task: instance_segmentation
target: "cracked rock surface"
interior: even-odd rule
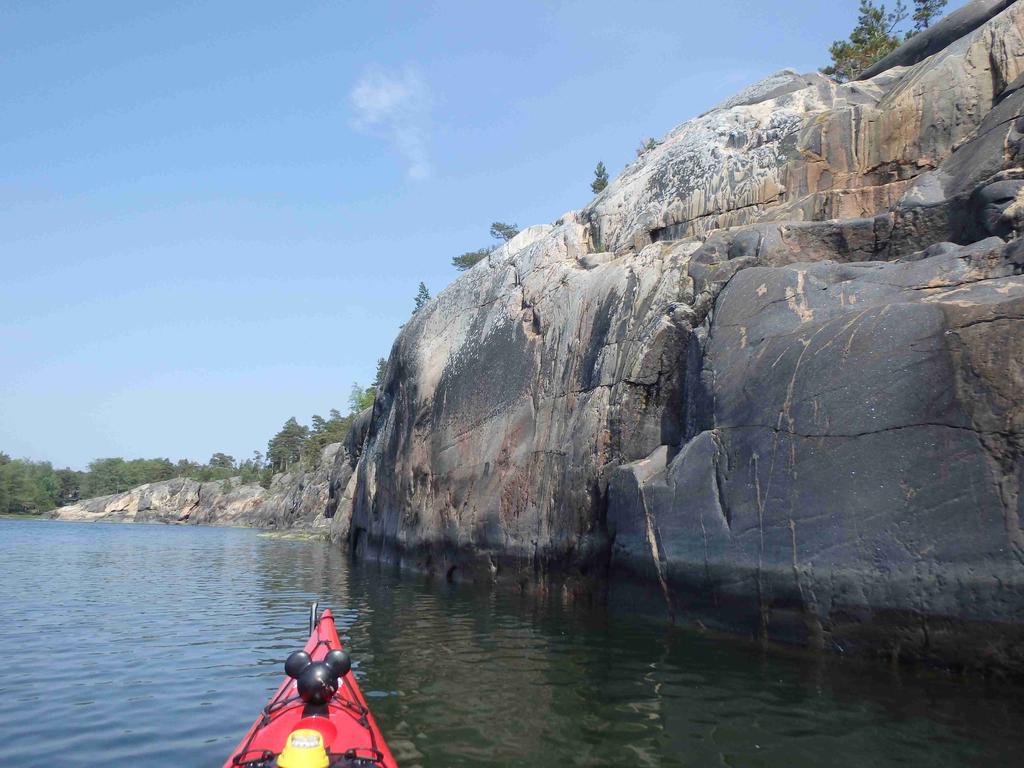
[[[995,238],[909,263],[807,263],[778,268],[752,267],[739,272],[719,295],[699,377],[708,406],[694,436],[678,451],[658,450],[642,462],[621,467],[613,478],[608,516],[614,539],[614,560],[626,570],[658,580],[674,613],[699,612],[705,624],[744,629],[768,638],[851,651],[878,641],[861,637],[873,625],[886,624],[890,650],[970,664],[986,659],[1015,666],[1024,661],[1019,625],[1024,598],[1024,541],[1020,528],[1024,398],[1024,282],[1011,260],[1016,245]],[[1007,632],[950,637],[950,622],[1004,625]]]
[[[840,86],[820,76],[782,71],[675,130],[626,169],[587,208],[525,231],[477,265],[415,314],[394,344],[383,385],[354,445],[339,453],[332,474],[332,533],[355,553],[460,578],[501,579],[582,589],[595,577],[646,585],[675,617],[792,644],[1024,671],[1024,539],[1021,531],[1024,404],[1023,145],[1024,3],[976,1],[948,25],[868,78]]]

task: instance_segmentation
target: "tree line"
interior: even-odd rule
[[[86,471],[54,468],[50,462],[14,458],[0,451],[0,514],[20,514],[35,515],[81,499],[118,493],[140,485],[180,477],[188,477],[199,481],[224,480],[242,475],[243,481],[254,482],[261,480],[263,467],[251,459],[237,463],[232,456],[216,452],[206,464],[183,459],[173,462],[166,458],[140,459],[125,459],[121,457],[100,458],[90,462]]]
[[[300,424],[295,417],[289,418],[280,430],[269,440],[265,457],[255,452],[253,459],[256,463],[263,463],[264,481],[269,482],[268,475],[300,469],[307,470],[316,468],[323,448],[330,444],[343,442],[356,416],[374,404],[376,392],[383,380],[387,361],[383,358],[378,358],[374,382],[368,388],[353,382],[349,396],[349,412],[344,416],[338,409],[331,409],[326,419],[319,415],[312,415],[309,426]]]
[[[308,425],[301,424],[292,416],[268,442],[266,452],[254,451],[251,457],[243,459],[221,452],[214,453],[206,463],[183,459],[173,462],[169,458],[127,459],[120,457],[100,458],[89,463],[85,471],[55,468],[50,462],[14,458],[0,451],[0,514],[37,515],[78,500],[123,492],[140,485],[183,477],[201,482],[222,481],[236,478],[242,483],[259,483],[268,488],[275,473],[317,468],[323,448],[329,444],[343,441],[356,415],[373,404],[376,390],[383,377],[386,362],[382,357],[377,364],[377,375],[372,385],[366,388],[354,382],[349,395],[349,412],[343,415],[337,408],[330,410],[327,418],[313,414]]]

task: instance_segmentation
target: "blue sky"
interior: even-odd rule
[[[216,450],[248,458],[288,419],[345,408],[352,381],[368,382],[409,314],[419,280],[436,293],[456,277],[450,257],[488,243],[489,222],[545,223],[588,202],[593,168],[599,159],[617,174],[644,136],[658,136],[749,83],[788,65],[807,72],[827,63],[827,45],[853,27],[858,0],[812,3],[802,0],[687,2],[219,2],[11,2],[0,7],[0,451],[82,468],[93,458],[111,455],[206,459]]]

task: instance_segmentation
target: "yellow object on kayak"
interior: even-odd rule
[[[299,729],[291,733],[286,740],[285,747],[279,756],[277,764],[280,768],[329,768],[329,759],[322,736],[318,731],[310,729]]]

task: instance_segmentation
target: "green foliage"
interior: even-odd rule
[[[591,184],[591,189],[594,194],[597,194],[604,190],[608,185],[609,179],[607,171],[603,163],[599,161],[594,171],[594,175],[595,177]]]
[[[68,468],[57,470],[57,480],[59,484],[59,503],[63,505],[79,499],[82,479],[82,473],[74,471]]]
[[[914,31],[918,32],[928,28],[941,14],[943,9],[947,4],[947,0],[914,0],[915,9],[912,18],[914,22]]]
[[[375,378],[372,386],[375,390],[382,386],[383,384],[387,368],[387,360],[381,356],[377,361]]]
[[[520,231],[515,223],[510,225],[502,222],[492,222],[490,229],[490,235],[495,239],[507,242],[517,235]]]
[[[424,282],[420,282],[418,288],[417,294],[414,298],[415,306],[413,312],[414,313],[427,303],[432,298]]]
[[[208,466],[215,468],[222,468],[233,469],[236,463],[234,457],[223,453],[218,452],[213,454],[208,462]]]
[[[640,145],[636,150],[636,156],[640,157],[658,146],[660,142],[652,138],[646,138],[641,141]]]
[[[353,406],[353,412],[346,416],[342,416],[338,410],[332,408],[327,419],[315,414],[311,420],[310,432],[303,450],[303,461],[306,466],[313,468],[317,466],[323,448],[329,444],[341,442],[345,439],[354,417],[357,412]],[[371,390],[364,390],[359,384],[353,384],[353,394],[358,390],[363,395]],[[372,405],[372,393],[370,401]]]
[[[295,418],[291,417],[285,423],[281,430],[268,442],[267,451],[267,461],[275,471],[287,471],[289,467],[300,460],[305,442],[309,435],[309,428],[299,424]]]
[[[61,480],[49,462],[34,462],[26,460],[13,460],[5,454],[0,454],[3,459],[0,463],[0,514],[40,514],[58,506],[61,499]]]
[[[465,271],[484,259],[497,248],[495,246],[491,246],[472,251],[467,252],[452,258],[452,264],[458,271]]]
[[[265,487],[269,487],[273,472],[272,468],[266,463],[263,454],[258,451],[254,451],[252,458],[238,463],[236,474],[242,484],[246,484],[259,483]]]
[[[857,24],[847,40],[834,41],[829,51],[833,63],[820,71],[840,82],[848,82],[872,65],[896,49],[904,39],[911,37],[915,33],[911,30],[903,37],[898,31],[903,22],[907,20],[909,13],[903,0],[897,0],[892,11],[887,11],[885,4],[877,5],[871,0],[861,0]],[[929,26],[946,4],[946,0],[915,0],[914,29],[918,31]]]
[[[465,271],[486,258],[497,249],[499,245],[492,245],[463,253],[458,256],[452,258],[452,265],[459,271]],[[517,224],[508,224],[500,221],[491,223],[489,233],[495,239],[506,243],[520,233]]]
[[[376,387],[370,387],[364,388],[359,384],[354,382],[350,390],[349,403],[352,415],[355,415],[372,406],[375,398]]]
[[[165,480],[182,475],[179,468],[166,458],[126,460],[118,457],[93,460],[89,465],[88,470],[83,476],[79,490],[83,498],[108,495],[123,492],[139,485]],[[193,464],[197,469],[200,465]]]

